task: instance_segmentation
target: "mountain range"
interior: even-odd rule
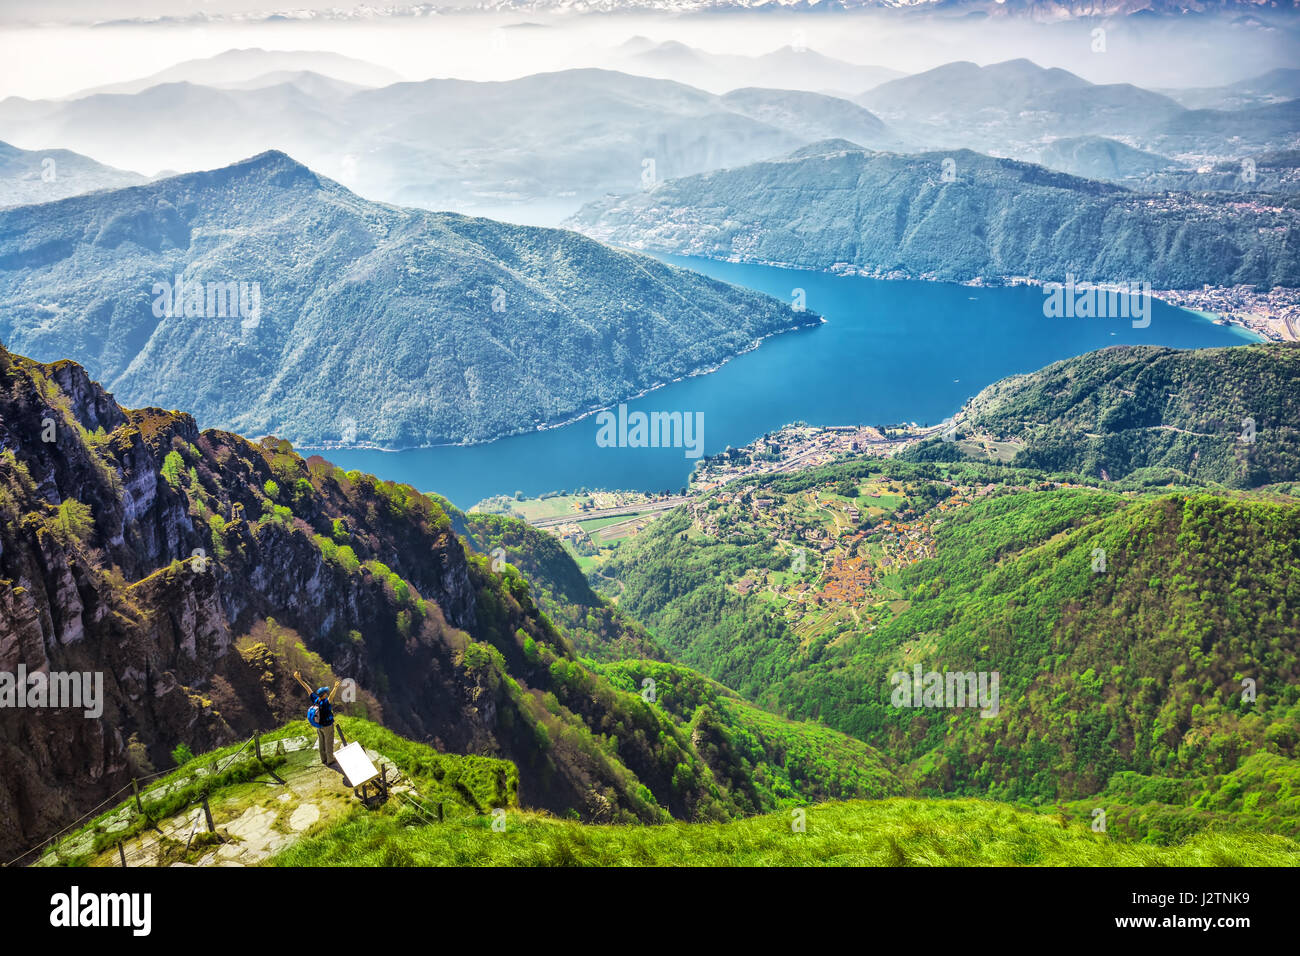
[[[1007,155],[1007,149],[1032,143],[1045,136],[1140,135],[1184,112],[1184,108],[1168,97],[1128,84],[1093,84],[1063,69],[1042,67],[1024,58],[981,67],[968,61],[950,63],[925,72],[888,81],[858,96],[855,100],[920,143],[933,147],[960,146]]]
[[[982,66],[962,60],[883,83],[854,98],[897,130],[899,135],[928,147],[963,147],[1002,156],[1030,159],[1050,139],[1104,136],[1121,139],[1127,145],[1163,154],[1243,158],[1248,152],[1293,148],[1300,143],[1295,70],[1278,70],[1228,87],[1186,91],[1182,97],[1144,89],[1127,83],[1095,84],[1061,68],[1043,68],[1025,58]]]
[[[827,56],[811,49],[786,46],[762,55],[714,54],[676,41],[654,42],[642,37],[634,37],[619,46],[611,57],[610,67],[624,72],[673,80],[718,93],[745,87],[762,87],[815,92],[840,91],[838,95],[863,90],[903,75],[900,71],[877,66],[853,63]]]
[[[1289,238],[1295,234],[1297,210],[1289,197],[1263,195],[1246,204],[1229,195],[1179,193],[1145,194],[1012,160],[993,158],[964,150],[906,155],[868,151],[842,141],[800,149],[786,158],[667,182],[650,191],[588,204],[566,223],[596,238],[630,248],[882,276],[905,276],[960,281],[1028,277],[1063,283],[1069,275],[1087,281],[1150,281],[1158,288],[1187,288],[1210,284],[1300,285],[1300,250]]]
[[[959,60],[907,77],[833,60],[811,51],[784,48],[759,57],[716,56],[678,44],[633,40],[617,49],[610,62],[633,72],[674,75],[674,80],[599,69],[572,69],[492,83],[445,79],[398,83],[384,68],[328,54],[237,50],[185,63],[146,78],[55,100],[0,100],[0,136],[28,150],[57,145],[117,166],[149,172],[211,168],[275,147],[370,198],[429,208],[444,208],[552,225],[587,201],[641,189],[665,180],[774,158],[811,143],[838,137],[869,148],[908,151],[959,148],[1042,163],[1068,172],[1113,179],[1165,162],[1192,167],[1300,146],[1293,71],[1279,70],[1227,87],[1188,92],[1187,106],[1168,95],[1127,84],[1094,84],[1073,73],[1020,59],[982,66]],[[718,93],[686,85],[679,78],[696,80]],[[1100,137],[1117,143],[1099,150]],[[1078,143],[1093,143],[1083,156]],[[132,137],[118,134],[129,123]]]
[[[252,89],[215,87],[173,80],[130,94],[96,94],[65,101],[0,100],[0,134],[26,147],[56,143],[135,170],[192,169],[224,165],[271,148],[286,152],[370,198],[430,208],[469,208],[543,202],[576,209],[583,199],[641,188],[658,180],[774,156],[827,136],[845,137],[867,145],[894,145],[897,141],[869,111],[847,101],[814,93],[752,89],[725,98],[670,81],[591,69],[577,69],[501,82],[438,79],[361,90],[308,73]]]
[[[254,88],[273,85],[295,75],[312,74],[328,78],[350,87],[379,87],[402,81],[403,77],[393,70],[365,61],[332,52],[299,50],[277,51],[258,48],[229,49],[215,56],[184,61],[140,79],[91,88],[64,98],[68,100],[103,94],[134,94],[159,85],[171,83],[186,83],[224,88]]]
[[[484,440],[566,420],[716,364],[748,348],[763,337],[820,320],[765,297],[568,233],[369,203],[280,153],[271,152],[223,169],[179,176],[138,187],[0,211],[0,339],[39,358],[72,357],[128,403],[191,409],[203,424],[312,442],[372,443],[388,447]]]

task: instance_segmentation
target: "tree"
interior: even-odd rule
[[[173,487],[179,487],[179,477],[184,467],[184,462],[178,451],[172,450],[165,457],[161,472],[165,480]]]
[[[73,498],[68,498],[58,506],[54,527],[55,535],[65,547],[77,543],[84,543],[93,528],[93,514],[89,506]]]

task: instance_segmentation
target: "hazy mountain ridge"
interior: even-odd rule
[[[147,182],[147,178],[136,173],[103,165],[88,157],[64,149],[24,150],[0,141],[0,208],[48,202],[103,189],[115,189]]]
[[[1291,70],[1279,70],[1217,90],[1187,91],[1180,100],[1175,91],[1156,92],[1128,83],[1094,84],[1061,68],[1044,68],[1025,58],[982,66],[963,60],[884,83],[854,98],[911,140],[929,147],[964,147],[987,153],[1031,160],[1041,153],[1045,141],[1064,138],[1095,137],[1118,138],[1128,146],[1161,154],[1242,158],[1249,152],[1294,148],[1300,141],[1300,120],[1296,116],[1297,103],[1286,95],[1296,84]],[[1256,89],[1267,93],[1234,96],[1232,92]],[[1214,104],[1215,109],[1187,108],[1196,103]]]
[[[845,100],[819,94],[755,89],[730,99],[675,82],[595,69],[574,69],[499,82],[437,79],[356,90],[324,82],[287,81],[255,89],[219,88],[175,80],[131,94],[98,94],[68,101],[0,100],[0,133],[23,143],[58,143],[131,168],[203,168],[227,164],[270,148],[282,150],[371,198],[435,208],[467,208],[529,202],[562,202],[576,209],[582,199],[633,189],[659,180],[779,155],[813,140],[837,135],[870,145],[888,145],[896,140],[871,113]],[[132,137],[119,133],[128,124]]]
[[[1165,157],[1131,147],[1109,138],[1097,136],[1063,138],[1049,142],[1036,157],[1039,164],[1079,177],[1122,182],[1126,185],[1154,174],[1181,169],[1177,164]]]
[[[278,74],[296,74],[309,73],[327,77],[345,84],[360,86],[381,86],[402,81],[402,76],[391,69],[333,52],[296,50],[282,51],[248,48],[229,50],[211,57],[187,60],[140,79],[91,88],[64,98],[70,100],[98,94],[133,94],[161,84],[179,82],[216,86],[265,85],[264,78]]]
[[[857,92],[902,75],[901,71],[839,60],[810,49],[788,46],[757,56],[712,53],[675,41],[655,43],[643,37],[635,37],[616,48],[610,66],[627,72],[675,80],[720,93],[747,87],[761,87],[820,92],[835,90]]]

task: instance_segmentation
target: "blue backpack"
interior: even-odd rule
[[[334,717],[328,695],[329,687],[320,687],[312,697],[312,705],[308,710],[308,720],[312,727],[319,728],[330,726],[334,723]]]

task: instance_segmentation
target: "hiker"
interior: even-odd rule
[[[302,678],[299,672],[295,671],[293,676],[310,696],[311,704],[308,710],[308,722],[316,728],[322,764],[328,765],[334,761],[334,727],[335,719],[332,708],[332,700],[340,685],[338,680],[332,688],[321,687],[314,691]]]

